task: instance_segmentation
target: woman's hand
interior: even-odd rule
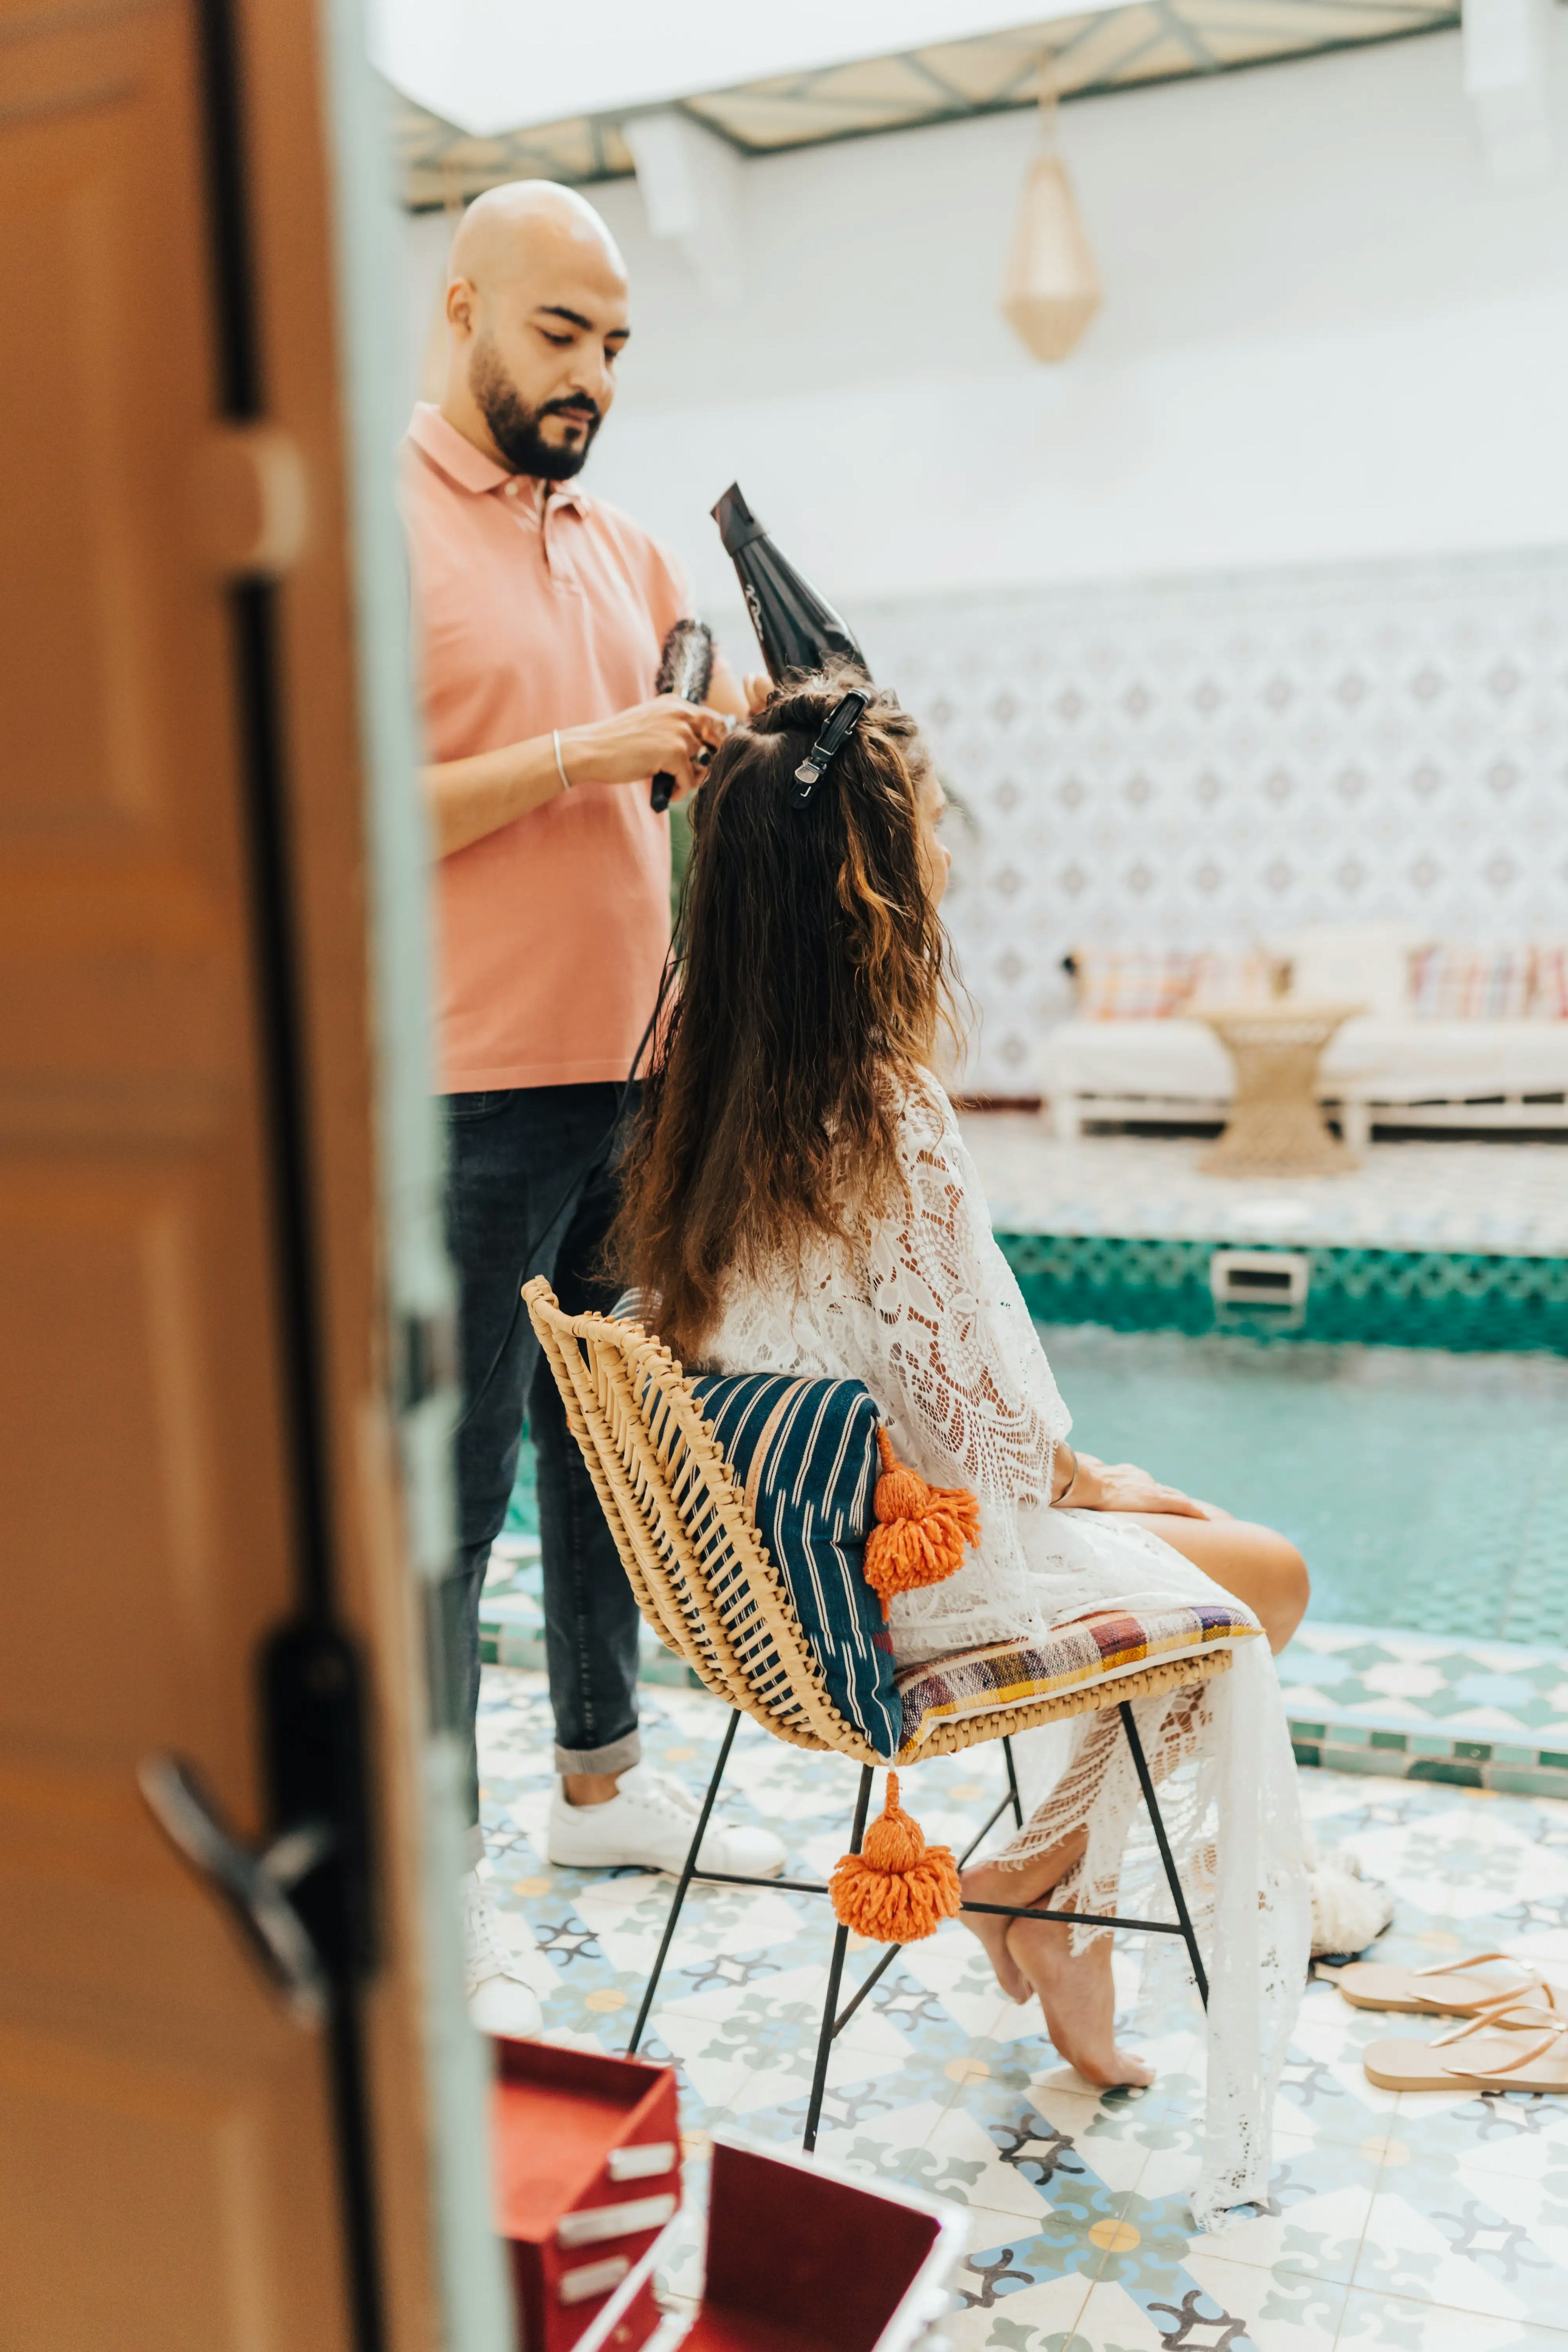
[[[1130,1464],[1108,1465],[1083,1452],[1077,1453],[1077,1475],[1058,1502],[1066,1507],[1131,1513],[1164,1514],[1215,1520],[1231,1515],[1153,1479],[1148,1473]]]

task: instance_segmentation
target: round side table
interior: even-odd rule
[[[1225,1045],[1236,1067],[1237,1087],[1229,1121],[1213,1150],[1197,1163],[1205,1172],[1232,1176],[1298,1176],[1347,1172],[1360,1164],[1355,1156],[1326,1126],[1317,1102],[1318,1068],[1322,1052],[1342,1024],[1365,1008],[1354,1003],[1295,1002],[1287,998],[1262,1004],[1217,1008],[1198,1013]]]

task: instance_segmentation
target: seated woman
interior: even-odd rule
[[[935,1486],[969,1487],[979,1498],[982,1538],[951,1579],[890,1602],[889,1632],[900,1665],[1047,1631],[1092,1611],[1238,1598],[1268,1635],[1238,1643],[1231,1674],[1138,1702],[1137,1717],[1211,1965],[1209,2124],[1199,2221],[1266,2191],[1268,2107],[1307,1962],[1307,1904],[1293,1765],[1271,1658],[1300,1622],[1309,1591],[1303,1561],[1289,1543],[1125,1465],[1108,1465],[1067,1443],[1069,1422],[933,1065],[943,1029],[954,1035],[948,943],[938,913],[951,862],[938,835],[942,789],[910,717],[879,691],[819,776],[810,757],[850,682],[823,676],[781,690],[719,751],[696,807],[684,975],[626,1160],[624,1206],[612,1246],[658,1330],[688,1367],[859,1379],[880,1406],[896,1453]],[[1000,1860],[965,1874],[969,1898],[1074,1909],[1087,1917],[1155,1898],[1152,1848],[1129,1748],[1115,1709],[1075,1719],[1057,1785]],[[1147,2084],[1151,2070],[1115,2043],[1110,1936],[1103,1930],[965,1914],[1014,1999],[1037,1995],[1056,2049],[1094,2084]]]

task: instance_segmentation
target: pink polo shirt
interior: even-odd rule
[[[689,607],[679,569],[651,539],[613,509],[564,484],[541,502],[539,483],[506,473],[452,427],[435,406],[419,404],[402,450],[402,505],[409,538],[427,759],[439,764],[613,715],[652,697],[664,636]],[[669,935],[670,850],[668,820],[652,813],[647,783],[581,784],[437,864],[439,1087],[460,1092],[625,1079],[657,993]]]

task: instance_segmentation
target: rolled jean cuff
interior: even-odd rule
[[[557,1745],[553,1750],[556,1771],[563,1775],[600,1775],[616,1774],[631,1768],[640,1762],[642,1754],[640,1733],[636,1729],[616,1741],[593,1750],[572,1750]]]

